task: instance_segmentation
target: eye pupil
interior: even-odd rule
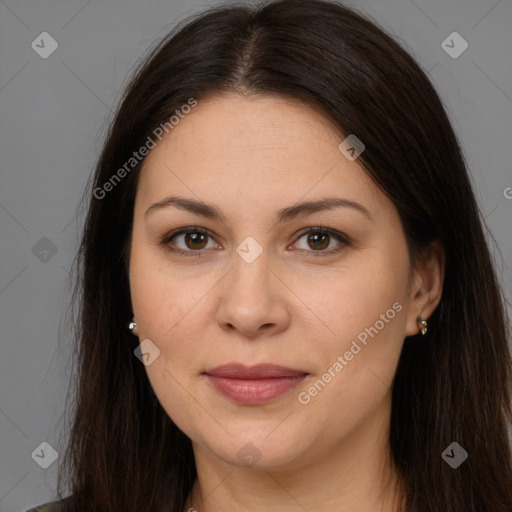
[[[324,241],[327,240],[327,244],[323,243],[322,245],[315,245],[315,249],[323,249],[327,247],[328,243],[329,235],[325,234],[316,233],[312,233],[308,238],[308,242],[310,241],[314,241],[314,243],[320,241],[317,239],[322,238],[322,242],[326,242]]]

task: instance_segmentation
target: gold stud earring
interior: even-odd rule
[[[427,322],[426,320],[421,318],[422,317],[418,317],[417,320],[418,328],[419,326],[422,335],[425,335],[427,332]]]

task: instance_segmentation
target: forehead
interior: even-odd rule
[[[178,123],[146,157],[139,181],[138,194],[146,202],[159,200],[166,194],[182,193],[187,196],[210,197],[214,194],[220,198],[237,198],[244,201],[289,203],[337,192],[344,195],[356,195],[371,203],[386,206],[383,195],[357,162],[348,160],[337,147],[345,137],[320,111],[302,102],[278,97],[248,97],[232,94],[213,97],[199,102],[197,106]]]

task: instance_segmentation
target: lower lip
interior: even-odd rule
[[[218,392],[240,404],[249,405],[254,405],[266,403],[281,395],[290,391],[298,386],[306,376],[305,374],[292,377],[280,377],[260,379],[237,379],[207,375],[209,380]]]

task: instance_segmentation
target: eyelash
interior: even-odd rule
[[[334,249],[328,250],[306,251],[312,257],[316,257],[329,256],[340,251],[347,246],[350,245],[350,241],[347,236],[339,232],[329,228],[326,228],[320,225],[320,226],[308,228],[307,230],[300,233],[297,241],[305,235],[312,234],[326,234],[334,238],[341,243]],[[201,257],[205,249],[199,250],[185,250],[173,248],[170,247],[169,242],[175,237],[182,234],[195,233],[199,233],[213,238],[209,231],[203,228],[191,226],[193,227],[184,228],[177,230],[166,235],[162,240],[160,244],[165,249],[174,253],[188,257]]]

